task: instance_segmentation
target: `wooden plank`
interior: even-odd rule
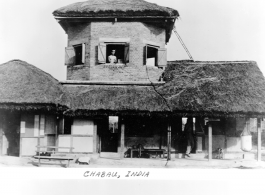
[[[89,135],[93,136],[94,126],[94,122],[92,120],[82,119],[74,119],[73,122],[72,129],[72,133],[70,134],[75,135]]]
[[[60,156],[34,156],[34,158],[39,159],[47,159],[62,160],[66,160],[71,159],[72,160],[76,157],[72,157]]]
[[[73,151],[74,153],[77,152],[89,152],[93,153],[93,149],[94,145],[93,141],[93,137],[76,137],[74,136],[72,137],[73,141],[73,147],[74,147]]]
[[[212,159],[212,124],[210,123],[208,123],[208,160],[211,161]]]
[[[40,148],[53,148],[57,149],[58,148],[70,149],[74,149],[74,147],[64,147],[50,146],[39,146],[39,145],[35,147]]]
[[[72,137],[70,136],[77,137],[93,137],[93,135],[80,135],[77,134],[73,135],[69,136],[71,135],[64,136],[66,135],[60,135],[60,137]]]

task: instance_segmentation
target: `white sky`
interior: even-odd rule
[[[257,61],[265,76],[265,55],[261,55],[265,52],[265,12],[263,11],[265,4],[265,0],[164,0],[147,0],[160,5],[171,7],[179,11],[181,18],[176,21],[176,27],[184,42],[195,60],[252,60]],[[13,59],[20,59],[36,66],[52,75],[59,80],[65,80],[66,76],[66,68],[64,64],[64,48],[67,42],[67,36],[61,27],[53,17],[52,12],[61,7],[78,1],[75,0],[0,0],[0,64]],[[175,60],[188,59],[187,55],[174,34],[173,33],[168,46],[168,60]]]

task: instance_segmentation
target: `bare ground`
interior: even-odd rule
[[[70,162],[70,168],[83,168],[87,167],[94,168],[164,168],[169,169],[167,168],[182,169],[232,169],[236,168],[243,169],[254,169],[265,168],[265,163],[264,158],[260,163],[255,160],[232,160],[214,159],[209,162],[207,159],[197,159],[190,157],[192,158],[180,159],[173,159],[167,162],[167,160],[158,158],[156,159],[143,159],[137,158],[129,159],[131,158],[126,158],[122,160],[118,160],[102,158],[94,159],[91,160],[89,165],[86,164],[82,165],[77,164],[74,162]],[[37,167],[37,162],[30,157],[24,158],[15,157],[9,156],[0,156],[0,167]],[[63,165],[67,162],[62,162],[61,164],[57,161],[58,162],[46,161],[42,161],[41,167],[48,167],[53,168],[66,167]],[[56,165],[52,164],[56,162]]]

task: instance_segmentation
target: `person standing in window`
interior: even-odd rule
[[[115,55],[115,50],[112,50],[110,57],[109,55],[108,58],[109,62],[112,64],[117,63],[117,57]]]

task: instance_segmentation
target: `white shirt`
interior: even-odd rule
[[[117,60],[116,56],[112,55],[111,54],[108,58],[108,59],[110,63],[114,63],[118,61]]]

